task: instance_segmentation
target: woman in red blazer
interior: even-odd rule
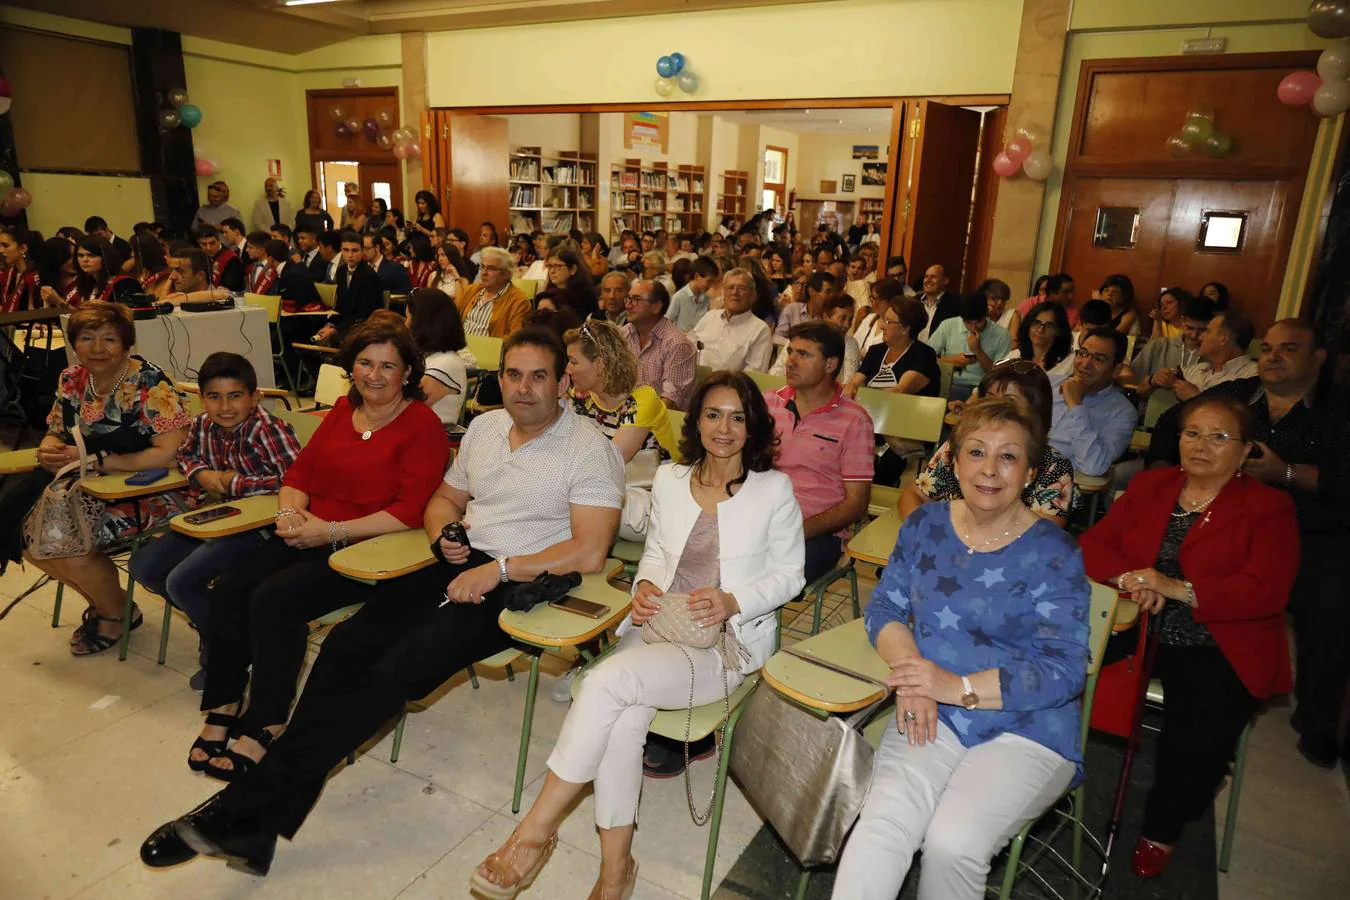
[[[1299,563],[1299,540],[1293,505],[1287,494],[1242,474],[1241,467],[1252,448],[1253,424],[1248,406],[1232,398],[1200,397],[1183,409],[1180,442],[1182,466],[1141,472],[1104,518],[1082,536],[1080,543],[1089,577],[1131,593],[1143,609],[1162,618],[1155,675],[1162,680],[1166,697],[1154,781],[1147,800],[1141,836],[1134,851],[1133,870],[1143,878],[1162,874],[1185,825],[1211,807],[1241,733],[1264,698],[1292,689],[1291,671],[1283,613]]]

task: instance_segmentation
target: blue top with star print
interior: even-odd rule
[[[939,716],[968,748],[1009,732],[1039,743],[1081,767],[1079,696],[1084,686],[1088,656],[1090,591],[1076,541],[1055,525],[1041,518],[1011,544],[995,551],[971,553],[952,528],[949,502],[925,503],[910,514],[900,530],[894,550],[865,611],[866,630],[873,643],[888,622],[911,624],[920,655],[958,676],[999,668],[1002,710],[965,710],[962,706],[938,704]]]

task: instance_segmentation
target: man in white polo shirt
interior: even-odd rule
[[[767,371],[771,360],[773,344],[771,332],[767,324],[750,311],[756,296],[755,283],[750,271],[735,267],[723,276],[723,309],[711,311],[700,319],[689,334],[699,350],[698,364],[714,370],[752,371]]]
[[[318,798],[330,770],[402,711],[407,701],[425,696],[466,666],[508,647],[509,639],[496,625],[508,584],[531,581],[540,573],[599,572],[617,529],[624,490],[623,463],[610,441],[564,405],[566,355],[558,336],[544,329],[524,328],[506,340],[500,377],[505,408],[476,417],[465,435],[460,452],[424,511],[424,527],[441,562],[377,587],[361,610],[328,633],[286,732],[274,741],[264,759],[203,805],[155,831],[141,847],[142,861],[153,868],[175,865],[202,854],[233,859],[254,874],[267,874],[278,834],[291,839]],[[469,547],[444,539],[441,530],[451,522],[462,522],[468,531]]]

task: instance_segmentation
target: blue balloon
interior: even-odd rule
[[[658,74],[662,77],[673,77],[677,71],[670,56],[663,56],[658,59],[656,67]]]
[[[681,53],[675,52],[670,55],[669,58],[674,68],[674,74],[678,75],[684,68],[685,64],[685,59]]]
[[[185,104],[178,110],[180,119],[182,125],[190,129],[194,128],[202,122],[203,114],[199,107],[192,104]]]

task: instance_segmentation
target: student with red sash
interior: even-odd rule
[[[43,305],[40,299],[41,280],[34,264],[28,257],[32,246],[32,236],[26,229],[16,226],[0,226],[0,259],[5,267],[0,272],[0,313],[9,313],[14,311],[39,308]]]
[[[147,231],[132,237],[131,244],[134,264],[131,272],[137,279],[142,293],[151,294],[160,299],[167,294],[171,285],[171,270],[162,244],[156,236]]]
[[[209,271],[209,278],[212,285],[225,287],[236,294],[245,291],[245,272],[243,263],[232,249],[223,248],[219,232],[214,226],[203,224],[198,227],[196,234],[199,247],[207,256],[210,262]]]
[[[435,259],[435,252],[429,239],[423,234],[413,231],[408,234],[407,242],[408,256],[400,260],[407,270],[414,289],[434,288],[439,275]]]
[[[277,272],[267,254],[267,245],[272,239],[268,232],[259,230],[248,233],[246,251],[249,261],[246,270],[246,290],[250,293],[268,295],[277,294]]]
[[[87,236],[78,243],[76,254],[76,277],[63,299],[69,306],[76,307],[89,300],[129,303],[134,295],[140,293],[140,285],[136,277],[121,273],[121,259],[111,244],[99,237]]]

